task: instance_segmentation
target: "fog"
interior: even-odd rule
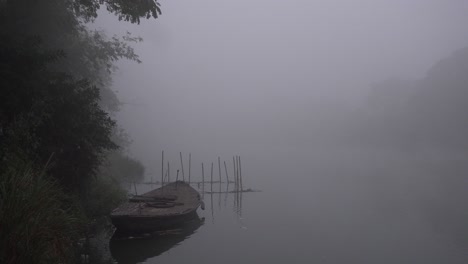
[[[123,62],[119,64],[120,71],[114,79],[114,86],[125,105],[117,118],[133,139],[132,153],[150,168],[161,149],[217,155],[222,152],[237,153],[271,151],[275,149],[310,147],[331,139],[326,136],[334,133],[335,124],[348,117],[349,112],[365,107],[372,84],[394,77],[409,79],[423,78],[433,64],[468,44],[468,32],[464,29],[468,4],[464,1],[302,1],[285,2],[273,1],[201,1],[162,1],[163,14],[158,20],[145,20],[139,25],[118,22],[116,18],[103,12],[94,25],[105,30],[108,34],[130,32],[145,39],[134,47],[144,63]]]
[[[0,0],[0,227],[0,263],[63,262],[98,263],[250,263],[330,263],[468,264],[468,213],[466,209],[468,176],[468,0],[359,0],[271,1],[65,0]]]
[[[112,34],[122,34],[129,31],[145,40],[134,46],[143,63],[121,62],[113,85],[124,105],[116,118],[133,140],[129,153],[143,162],[149,175],[158,175],[161,151],[165,149],[168,159],[178,165],[178,152],[192,153],[195,174],[199,174],[200,162],[213,162],[219,156],[229,161],[235,153],[241,155],[248,184],[289,199],[283,200],[270,196],[272,205],[264,209],[263,213],[268,214],[284,203],[298,204],[311,198],[322,218],[346,234],[347,226],[338,219],[347,218],[351,227],[363,229],[364,239],[376,232],[384,237],[393,236],[373,222],[367,227],[361,217],[376,217],[385,223],[400,220],[404,222],[392,227],[408,234],[405,241],[410,244],[433,240],[420,235],[413,225],[425,230],[426,223],[459,243],[467,232],[462,222],[468,219],[461,211],[465,198],[462,186],[466,186],[466,117],[466,84],[468,33],[468,1],[417,0],[409,1],[183,1],[176,1],[161,1],[163,14],[158,20],[146,20],[137,25],[120,22],[103,10],[93,26]],[[388,263],[422,263],[429,259],[409,257],[390,259]],[[417,250],[444,250],[435,242]],[[373,247],[363,242],[351,249],[368,249]],[[450,250],[454,263],[463,258]],[[389,246],[402,247],[395,237]],[[298,207],[288,207],[287,213],[297,213]],[[345,260],[346,253],[335,260]],[[378,261],[372,255],[366,260]]]

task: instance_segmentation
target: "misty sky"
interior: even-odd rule
[[[156,20],[142,21],[141,25],[131,25],[103,12],[93,27],[101,28],[110,34],[129,32],[144,38],[144,42],[134,46],[144,63],[119,62],[119,73],[114,77],[114,87],[125,104],[118,116],[119,121],[133,139],[132,154],[152,170],[152,163],[160,158],[160,150],[207,153],[214,155],[242,153],[248,148],[267,148],[299,133],[312,134],[331,117],[339,117],[364,103],[371,84],[395,76],[407,79],[421,78],[433,64],[456,50],[468,45],[468,0],[410,0],[274,1],[270,0],[230,1],[209,0],[205,1],[176,0],[170,1],[161,0],[163,15]]]

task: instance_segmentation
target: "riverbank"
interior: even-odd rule
[[[0,224],[2,231],[0,235],[0,263],[81,263],[83,248],[83,240],[94,236],[102,230],[103,223],[112,209],[126,197],[126,192],[117,184],[112,185],[109,181],[101,177],[97,177],[86,193],[81,195],[66,192],[64,188],[55,180],[40,170],[35,169],[29,164],[18,161],[14,165],[0,173]]]

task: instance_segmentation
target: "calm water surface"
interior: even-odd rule
[[[205,210],[198,209],[199,219],[181,230],[151,238],[110,242],[110,254],[119,263],[268,263],[426,263],[468,263],[468,224],[466,187],[468,182],[462,172],[466,171],[465,162],[416,159],[383,158],[370,155],[365,158],[348,155],[344,157],[317,155],[295,156],[289,152],[273,157],[252,157],[243,161],[243,172],[247,187],[263,190],[257,193],[245,193],[240,197],[230,194],[205,194],[204,199],[206,206]],[[140,185],[139,192],[151,189],[150,185]],[[213,189],[218,190],[220,185],[214,185]]]

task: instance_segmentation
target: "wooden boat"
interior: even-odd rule
[[[139,196],[134,196],[128,201],[112,211],[111,216],[112,223],[116,227],[118,232],[128,232],[132,233],[145,232],[149,232],[174,228],[196,217],[196,210],[201,204],[200,194],[188,184],[181,181],[177,181],[166,185],[160,188],[151,191]]]

